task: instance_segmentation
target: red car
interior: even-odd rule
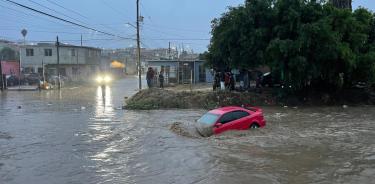
[[[258,128],[263,127],[267,124],[263,116],[263,112],[260,108],[252,107],[245,107],[227,106],[229,107],[224,107],[216,109],[210,111],[204,115],[199,119],[197,121],[196,127],[198,132],[203,136],[209,136],[213,134],[218,134],[230,130],[245,130],[253,128]]]

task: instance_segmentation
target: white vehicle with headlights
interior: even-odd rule
[[[100,74],[96,77],[95,81],[96,79],[97,84],[102,85],[106,85],[111,83],[113,79],[112,78],[109,74]]]

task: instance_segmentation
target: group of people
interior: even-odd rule
[[[236,75],[228,68],[224,70],[216,69],[214,69],[214,75],[213,90],[218,90],[216,89],[225,90],[235,90],[235,86],[236,82],[239,82],[239,86],[238,90],[247,90],[251,89],[250,87],[251,81],[255,81],[255,88],[252,89],[260,89],[262,85],[264,79],[263,78],[263,74],[259,72],[246,70],[239,70]]]
[[[230,90],[234,90],[235,86],[235,79],[233,73],[229,70],[225,71],[215,71],[214,77],[213,90],[219,89],[223,90],[225,89]]]
[[[154,87],[153,86],[154,80],[156,73],[152,67],[149,67],[147,73],[146,72],[146,77],[148,88]],[[161,71],[160,72],[158,76],[160,87],[160,88],[164,88],[164,74],[163,76],[164,71],[163,70]]]

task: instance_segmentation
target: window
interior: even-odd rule
[[[32,49],[26,49],[26,56],[34,56],[34,50]]]
[[[232,113],[234,114],[233,115],[235,119],[240,119],[249,115],[250,114],[244,111],[236,111]]]
[[[228,113],[227,113],[222,116],[220,120],[220,123],[224,124],[230,122],[234,120],[234,118],[232,114],[232,112]]]
[[[47,56],[52,56],[52,49],[44,49],[44,55]]]
[[[76,56],[76,52],[75,49],[71,49],[71,56]]]
[[[201,117],[198,121],[198,123],[209,125],[213,125],[217,120],[219,117],[219,115],[210,113],[207,113]]]
[[[249,115],[250,114],[244,111],[233,111],[235,112],[230,112],[223,115],[220,120],[220,123],[224,124],[235,120],[240,119]]]

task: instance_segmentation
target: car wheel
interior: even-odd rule
[[[255,122],[251,124],[249,129],[256,129],[260,127],[257,123],[255,123]]]

